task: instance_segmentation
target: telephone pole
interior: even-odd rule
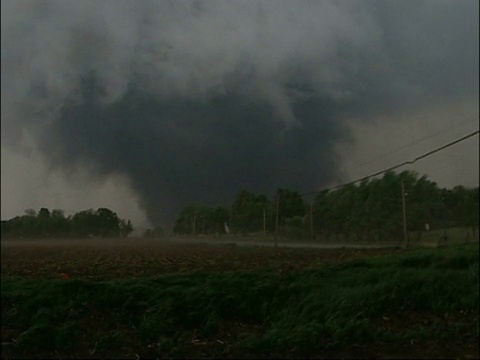
[[[263,211],[263,231],[265,235],[266,232],[266,210],[264,206]]]
[[[314,234],[313,219],[313,214],[314,202],[312,201],[310,208],[310,232],[311,240],[315,239],[314,238]]]
[[[196,229],[196,212],[195,212],[193,217],[193,221],[192,228],[193,235],[195,235]]]
[[[408,240],[407,229],[406,208],[406,204],[405,195],[406,195],[404,187],[404,181],[401,182],[402,198],[403,218],[403,231],[404,243],[407,248],[409,245]]]
[[[275,248],[277,248],[278,235],[279,221],[279,211],[280,199],[280,195],[277,191],[276,200],[276,211],[275,230],[274,238],[275,244]]]

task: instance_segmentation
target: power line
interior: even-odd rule
[[[479,120],[477,119],[471,119],[459,122],[450,126],[444,128],[436,132],[431,135],[423,137],[391,151],[384,154],[383,155],[361,164],[355,168],[360,168],[370,164],[378,160],[380,160],[401,150],[403,150],[418,144],[423,141],[430,139],[439,135],[447,131],[462,125]]]
[[[338,185],[334,187],[324,189],[320,191],[315,191],[301,194],[299,194],[303,196],[317,194],[322,191],[329,190],[334,190],[345,186],[352,185],[356,183],[382,174],[396,169],[403,166],[413,164],[418,161],[445,149],[479,134],[479,129],[462,137],[421,155],[412,160],[406,161],[374,173],[352,181]]]

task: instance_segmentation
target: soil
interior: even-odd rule
[[[281,272],[291,269],[301,269],[315,264],[340,262],[350,259],[380,255],[404,250],[388,248],[356,249],[318,249],[255,247],[242,247],[229,244],[222,245],[202,244],[179,244],[152,240],[130,239],[78,239],[76,240],[33,240],[27,241],[3,240],[1,244],[1,276],[19,276],[49,278],[74,277],[85,277],[102,280],[112,278],[122,278],[152,276],[157,276],[168,273],[197,271],[201,270],[216,271],[245,270],[263,268],[274,268]]]
[[[317,249],[254,247],[244,247],[228,245],[184,244],[168,243],[152,240],[126,239],[89,239],[69,240],[33,240],[29,241],[1,240],[1,276],[20,276],[38,278],[66,278],[85,277],[97,280],[151,276],[159,276],[167,273],[205,270],[212,271],[246,270],[264,268],[273,268],[280,272],[305,268],[315,264],[341,262],[346,260],[409,251],[405,249],[384,248],[358,249]],[[468,335],[462,343],[444,343],[436,340],[429,343],[404,345],[381,342],[364,346],[348,346],[343,349],[333,349],[320,354],[308,354],[308,358],[411,358],[452,358],[475,359],[480,357],[477,339]],[[226,328],[214,339],[192,338],[193,356],[199,358],[211,353],[207,348],[225,348],[222,357],[235,358],[246,355],[229,351],[229,345],[235,342],[237,335],[245,331],[246,324],[225,324]],[[63,358],[137,358],[137,353],[132,349],[120,349],[111,353],[89,353],[86,340],[84,351],[78,354],[62,354]],[[415,317],[415,323],[432,320],[420,314],[413,314],[400,318],[387,315],[378,321],[378,325],[402,328],[411,325],[411,317]],[[7,329],[2,328],[2,358],[9,355],[8,345],[10,336]],[[264,354],[265,358],[281,358],[292,357],[292,354]],[[142,356],[155,353],[158,349],[144,349]],[[259,329],[248,329],[255,333]],[[56,358],[60,354],[49,354]]]

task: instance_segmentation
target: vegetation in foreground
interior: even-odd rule
[[[2,278],[1,307],[2,357],[79,357],[83,358],[114,357],[168,357],[250,357],[291,356],[394,357],[446,357],[479,358],[479,260],[478,243],[431,249],[419,249],[396,255],[354,260],[339,264],[315,266],[299,271],[285,271],[260,270],[239,272],[174,274],[157,277],[102,281],[83,279],[55,280],[12,277]]]

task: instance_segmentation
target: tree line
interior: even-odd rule
[[[271,233],[276,232],[281,235],[300,238],[317,238],[327,240],[344,238],[368,241],[386,239],[401,239],[403,235],[403,202],[404,200],[408,234],[414,233],[418,240],[427,229],[439,229],[453,227],[466,227],[472,230],[474,236],[479,223],[479,188],[467,188],[463,186],[457,186],[452,189],[439,188],[436,183],[412,171],[397,173],[391,171],[386,173],[380,178],[369,179],[333,190],[325,190],[318,193],[308,203],[298,191],[282,188],[278,189],[272,198],[246,190],[239,191],[231,207],[188,206],[180,212],[175,223],[174,232],[178,234],[224,234],[228,232],[243,234],[260,232]],[[405,195],[402,198],[402,182]]]
[[[403,235],[403,201],[405,201],[405,214],[408,234],[414,234],[419,240],[425,230],[459,227],[469,228],[474,236],[479,224],[479,188],[457,186],[452,189],[439,188],[436,183],[412,171],[404,171],[398,174],[390,170],[380,178],[369,179],[332,190],[323,190],[307,200],[297,191],[280,187],[272,198],[246,190],[239,191],[230,207],[191,205],[179,211],[172,233],[180,235],[208,235],[265,233],[297,238],[313,238],[325,240],[337,240],[344,239],[364,241],[401,239]],[[121,219],[112,210],[105,208],[81,211],[70,216],[65,216],[63,210],[42,208],[37,212],[31,209],[21,216],[1,222],[1,237],[85,237],[89,236],[106,237],[128,236],[134,229],[130,220]],[[145,231],[144,237],[167,236],[161,227]],[[402,198],[402,186],[405,194]]]
[[[66,217],[62,210],[56,209],[51,211],[46,208],[42,208],[37,212],[32,209],[26,210],[24,215],[15,217],[7,221],[2,220],[1,225],[1,237],[24,238],[86,237],[90,236],[109,237],[128,236],[133,230],[133,226],[130,220],[125,220],[118,217],[116,213],[109,209],[105,208],[100,208],[95,211],[91,209],[79,212]]]

